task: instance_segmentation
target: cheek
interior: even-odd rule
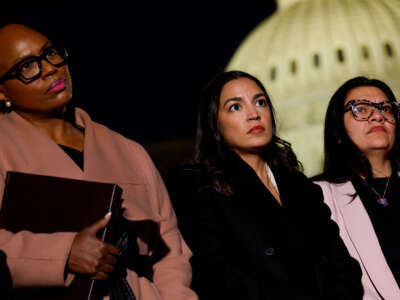
[[[235,127],[235,123],[233,122],[229,122],[225,120],[223,122],[219,122],[219,128],[221,135],[226,141],[232,139],[230,138],[234,137]]]
[[[26,85],[22,83],[17,80],[11,80],[13,81],[9,83],[11,84],[6,85],[6,95],[12,102],[14,101],[18,101],[21,99],[29,98],[33,98],[35,94],[35,89],[32,89],[30,85]]]
[[[219,116],[218,124],[219,126],[219,130],[223,138],[228,144],[239,134],[240,130],[240,123],[237,119],[230,115],[222,114],[220,115]]]
[[[359,145],[361,141],[362,137],[362,123],[360,122],[358,122],[353,119],[344,118],[344,126],[347,134],[350,139],[355,145]]]
[[[396,135],[396,127],[397,126],[391,125],[389,129],[389,134],[391,135],[389,135],[392,142],[394,143],[394,142]]]

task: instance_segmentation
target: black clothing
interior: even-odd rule
[[[262,183],[252,168],[238,157],[233,160],[233,181],[234,195],[229,197],[220,194],[209,186],[209,179],[206,174],[188,169],[182,169],[170,179],[168,187],[177,216],[181,232],[192,251],[193,282],[192,287],[199,295],[200,299],[244,299],[249,300],[302,299],[341,300],[362,298],[361,271],[357,262],[350,257],[338,233],[338,227],[330,218],[329,208],[323,202],[321,189],[300,173],[290,174],[284,170],[272,169],[275,177],[283,204],[282,208]]]
[[[80,151],[70,147],[59,144],[58,144],[72,160],[83,170],[84,166],[84,156],[83,152]]]
[[[372,186],[378,194],[383,195],[388,178],[373,178],[367,179],[368,185],[359,177],[353,179],[352,182],[370,218],[383,253],[397,283],[400,287],[400,241],[397,230],[400,226],[400,201],[400,178],[395,171],[390,179],[386,193],[386,197],[388,200],[388,206],[383,206],[377,203],[378,196],[373,191],[370,186]]]
[[[6,256],[4,252],[0,250],[0,299],[6,300],[10,300],[13,299],[12,292],[12,282],[10,273],[6,261]]]

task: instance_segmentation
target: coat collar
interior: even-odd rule
[[[386,299],[400,299],[400,294],[398,286],[384,256],[374,229],[367,212],[359,196],[352,197],[356,192],[352,183],[349,181],[344,183],[336,184],[338,193],[337,202],[344,221],[345,229],[357,252],[361,260],[360,262],[364,267],[368,275],[381,295]]]

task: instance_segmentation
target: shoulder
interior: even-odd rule
[[[167,182],[168,187],[171,189],[171,192],[181,191],[182,192],[194,194],[209,192],[213,190],[210,184],[210,178],[205,170],[201,165],[189,164],[182,164],[169,171]]]
[[[321,194],[322,193],[320,187],[317,185],[303,173],[298,171],[294,171],[294,172],[287,173],[287,175],[283,177],[287,184],[292,187],[291,189],[295,194],[299,191],[303,191],[307,193],[317,193]]]
[[[78,125],[85,127],[85,129],[89,130],[93,129],[95,140],[100,141],[106,142],[109,144],[119,144],[119,147],[127,147],[129,151],[133,151],[134,154],[141,156],[147,159],[149,157],[146,151],[143,146],[136,142],[128,138],[104,125],[92,120],[90,116],[83,110],[79,108],[76,108],[76,121]]]

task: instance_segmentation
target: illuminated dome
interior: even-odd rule
[[[381,79],[390,85],[397,97],[400,93],[400,1],[385,0],[286,0],[278,2],[278,9],[276,13],[262,22],[243,42],[228,65],[229,70],[237,69],[251,73],[262,81],[269,92],[278,115],[278,131],[280,136],[292,143],[293,147],[307,174],[312,175],[321,171],[323,160],[323,123],[327,104],[334,91],[347,79],[360,75]]]

